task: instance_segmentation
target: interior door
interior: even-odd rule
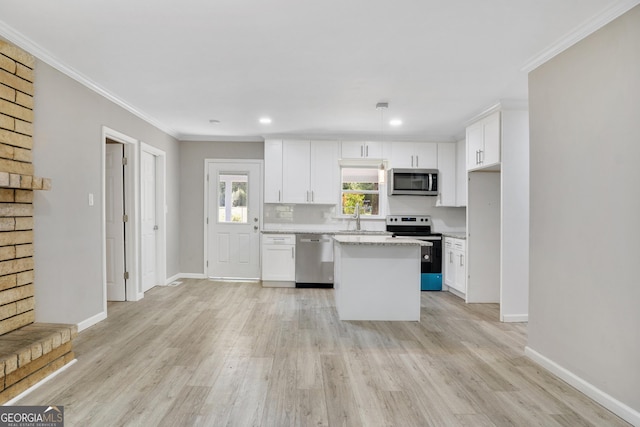
[[[145,292],[153,287],[157,284],[157,231],[158,229],[156,215],[156,156],[143,150],[141,153],[141,225],[142,229],[141,256],[142,282],[142,291]]]
[[[259,247],[260,237],[260,208],[261,164],[254,162],[219,162],[213,161],[207,163],[207,257],[207,277],[226,279],[256,279],[260,277]]]
[[[124,277],[125,269],[125,224],[123,219],[124,213],[124,173],[123,169],[124,145],[117,143],[106,143],[105,175],[105,210],[106,232],[106,266],[107,300],[114,301],[126,301],[126,286]]]

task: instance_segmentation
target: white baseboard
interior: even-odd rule
[[[107,314],[106,311],[97,314],[77,324],[78,332],[80,332],[90,327],[107,318]]]
[[[2,406],[12,406],[16,404],[20,400],[36,389],[67,369],[77,362],[77,359],[74,359],[68,363],[27,389],[12,399],[4,403]]]
[[[635,426],[640,426],[640,412],[621,402],[558,364],[527,346],[525,349],[525,353],[530,359],[572,386],[623,419]]]
[[[166,285],[167,285],[181,278],[181,274],[179,273],[166,279],[165,284]]]
[[[456,296],[464,300],[466,300],[466,298],[465,294],[451,287],[446,287],[448,288],[447,291]],[[444,292],[444,287],[446,286],[443,286],[443,290]]]
[[[523,314],[517,315],[503,315],[501,319],[502,322],[509,323],[524,322],[528,322],[528,314]]]
[[[180,273],[177,275],[177,279],[183,278],[186,279],[205,279],[208,277],[204,274],[196,273]]]

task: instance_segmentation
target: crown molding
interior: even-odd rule
[[[264,142],[265,138],[261,136],[254,136],[214,135],[207,135],[185,134],[180,134],[178,140],[182,142]]]
[[[52,54],[2,21],[0,21],[0,36],[34,56],[41,61],[47,64],[105,98],[128,111],[153,126],[173,137],[178,139],[179,135],[176,131],[166,126],[160,121],[138,109],[102,87],[88,77],[84,75],[57,58]]]
[[[528,60],[520,70],[526,73],[529,73],[538,67],[601,28],[639,4],[640,0],[619,0],[592,18],[586,21],[544,50]]]
[[[524,99],[502,99],[499,100],[464,122],[465,128],[472,124],[497,111],[515,110],[528,111],[528,100]]]

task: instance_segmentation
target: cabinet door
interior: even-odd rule
[[[382,159],[382,142],[376,141],[372,142],[365,142],[364,147],[364,158],[377,159]]]
[[[282,202],[282,174],[283,170],[282,145],[282,140],[265,140],[264,147],[264,203],[278,203]]]
[[[456,206],[467,206],[467,179],[466,156],[466,140],[460,140],[456,145]]]
[[[481,162],[483,166],[487,166],[496,164],[500,162],[501,150],[501,129],[500,112],[498,111],[487,117],[483,121],[484,146],[481,158]]]
[[[365,150],[365,143],[356,141],[341,141],[341,157],[346,159],[363,158]]]
[[[439,172],[438,177],[439,206],[456,206],[456,200],[456,144],[452,143],[441,143],[437,145],[437,164]]]
[[[310,159],[310,141],[299,141],[287,140],[283,142],[283,147],[282,194],[282,199],[284,203],[306,203],[310,201],[310,175],[309,171]]]
[[[336,204],[338,200],[338,187],[337,183],[338,163],[338,145],[337,141],[311,141],[310,146],[310,202],[322,204]]]
[[[295,245],[263,245],[262,252],[262,281],[295,281]]]
[[[455,276],[455,282],[454,287],[459,291],[466,294],[466,249],[465,251],[466,246],[465,241],[460,239],[455,239],[453,242],[454,246]]]
[[[391,149],[391,161],[390,168],[411,168],[415,167],[415,156],[413,150],[413,143],[405,142],[393,142]]]
[[[484,148],[484,131],[482,122],[478,122],[468,127],[466,131],[467,159],[467,169],[470,170],[475,169],[480,164],[479,160],[481,152]]]
[[[434,143],[413,143],[413,154],[415,158],[415,168],[437,169],[439,168],[438,155],[438,144]]]
[[[455,273],[456,273],[454,257],[453,246],[450,238],[445,237],[444,242],[444,279],[445,285],[450,287],[455,288]]]

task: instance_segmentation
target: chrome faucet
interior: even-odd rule
[[[360,205],[358,201],[355,205],[354,212],[354,217],[356,221],[356,231],[360,231],[361,230],[360,217]]]

